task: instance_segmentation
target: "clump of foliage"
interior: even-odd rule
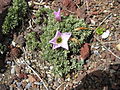
[[[51,11],[47,8],[41,8],[40,11],[39,9],[35,15],[37,19],[36,18],[36,23],[39,24],[46,24],[47,22],[47,14],[53,12]]]
[[[3,34],[7,34],[9,32],[17,26],[22,22],[23,18],[26,14],[27,8],[27,4],[25,0],[12,0],[12,6],[8,9],[8,13],[6,17],[2,27],[3,28],[3,32],[2,30]]]
[[[28,50],[30,50],[30,51],[34,50],[38,48],[40,43],[37,39],[36,34],[35,32],[31,32],[27,34],[26,39],[27,42],[26,43]]]
[[[98,27],[96,30],[96,33],[99,35],[103,34],[105,30],[105,28]]]
[[[40,9],[37,14],[39,14],[39,16],[43,14],[42,12],[46,13],[46,15],[45,24],[43,21],[42,27],[43,33],[44,34],[40,35],[41,44],[40,42],[40,47],[42,51],[42,58],[45,60],[47,60],[54,66],[53,71],[55,74],[59,74],[61,76],[65,75],[72,71],[73,70],[77,70],[82,69],[83,61],[77,59],[77,55],[78,57],[80,54],[80,48],[83,43],[85,43],[85,41],[87,38],[91,33],[91,31],[89,30],[74,30],[75,28],[82,27],[86,27],[86,25],[83,20],[78,19],[76,18],[72,15],[66,16],[62,16],[62,20],[61,22],[57,22],[54,18],[53,11],[51,9],[47,9],[45,12],[46,9]],[[49,42],[54,36],[57,30],[58,30],[63,33],[66,32],[71,32],[72,34],[71,38],[75,39],[75,42],[74,40],[70,40],[68,41],[69,49],[70,50],[66,50],[62,48],[60,48],[53,50],[52,48],[52,44],[49,43]],[[40,20],[39,17],[38,20]],[[40,18],[42,18],[41,16]],[[47,23],[46,21],[47,19]],[[77,39],[77,43],[76,41]]]

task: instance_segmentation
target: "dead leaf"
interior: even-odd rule
[[[86,30],[90,28],[83,27],[79,27],[77,28],[73,29],[77,31],[82,30]]]
[[[70,40],[76,43],[80,42],[75,38],[70,38]]]
[[[87,59],[90,55],[90,45],[87,43],[86,43],[81,47],[80,52],[80,56],[81,60],[83,60]]]

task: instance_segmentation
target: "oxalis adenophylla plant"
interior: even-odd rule
[[[54,11],[50,9],[46,8],[40,8],[38,12],[36,14],[37,16],[36,21],[41,20],[42,17],[37,17],[39,16],[43,16],[42,24],[41,22],[37,23],[40,24],[42,27],[42,35],[40,35],[40,48],[42,51],[42,57],[43,59],[48,61],[50,64],[54,66],[53,71],[56,74],[62,76],[66,75],[72,71],[77,70],[81,70],[84,63],[83,61],[79,60],[79,58],[77,58],[80,54],[80,48],[83,43],[85,43],[86,39],[90,36],[91,32],[90,30],[75,30],[75,28],[82,27],[86,27],[86,25],[83,20],[75,18],[73,15],[65,16],[63,16],[59,8],[58,11]]]
[[[2,29],[3,34],[8,34],[11,30],[15,29],[19,24],[20,26],[22,22],[24,17],[25,17],[25,16],[27,12],[27,4],[25,0],[12,0],[12,4],[8,10],[7,17],[6,15],[5,20],[2,27],[3,31]]]

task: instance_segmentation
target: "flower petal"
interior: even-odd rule
[[[66,42],[62,42],[61,47],[63,47],[63,48],[68,50],[69,49],[68,46],[67,40]]]
[[[62,34],[58,31],[57,31],[54,38],[53,39],[49,41],[49,43],[56,44],[56,40],[58,36],[59,38],[61,35]]]
[[[61,21],[61,13],[60,15],[61,12],[59,7],[59,9],[56,13],[56,11],[54,11],[55,18],[57,21]]]
[[[69,32],[65,32],[64,34],[63,32],[61,36],[63,41],[62,42],[61,47],[62,47],[68,50],[68,41],[71,35],[71,33]]]
[[[69,32],[65,32],[64,34],[63,32],[61,36],[64,41],[69,41],[67,40],[71,37],[71,33]]]
[[[68,41],[71,35],[71,33],[69,32],[61,33],[58,31],[57,31],[54,38],[48,42],[53,44],[53,49],[55,49],[61,47],[68,50]],[[62,38],[62,42],[58,43],[57,43],[56,39],[57,41],[58,37]]]
[[[61,47],[61,45],[59,44],[53,44],[53,49],[55,49]]]

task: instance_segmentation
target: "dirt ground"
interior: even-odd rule
[[[73,14],[77,17],[84,19],[88,26],[94,30],[98,27],[102,27],[110,31],[110,32],[109,36],[105,39],[104,39],[99,35],[95,33],[92,37],[90,43],[90,55],[87,60],[85,60],[86,64],[83,67],[85,68],[81,71],[74,72],[70,75],[67,75],[65,79],[62,78],[54,75],[54,74],[50,72],[53,67],[47,62],[43,60],[38,60],[42,57],[38,54],[42,53],[40,51],[28,52],[30,51],[23,52],[22,57],[18,58],[13,58],[16,52],[19,57],[18,53],[21,52],[17,49],[13,48],[11,52],[13,56],[9,57],[6,55],[4,72],[0,74],[0,90],[48,90],[100,90],[120,90],[120,51],[116,47],[120,42],[120,0],[73,0],[73,1],[77,6],[75,8],[73,3],[69,3],[69,6],[67,2],[72,0],[62,0],[58,1],[50,0],[41,0],[43,4],[53,9],[60,7],[64,8],[62,12],[66,15]],[[27,31],[23,31],[25,32],[20,32],[17,36],[15,33],[13,38],[17,43],[21,42],[20,44],[25,42],[24,39],[25,34],[26,35]],[[32,1],[34,2],[32,8],[29,8],[31,13],[32,13],[30,18],[34,18],[33,15],[33,10],[37,10],[39,6],[40,0],[27,0],[29,6]],[[39,75],[41,79],[40,81],[35,74],[31,69],[30,70],[29,64]],[[26,65],[26,64],[22,62],[26,55],[27,58],[26,61],[29,65]],[[29,27],[30,24],[25,26],[26,30],[30,31]],[[38,27],[34,25],[34,29]],[[27,22],[31,22],[30,20]],[[44,87],[46,86],[47,88]]]

